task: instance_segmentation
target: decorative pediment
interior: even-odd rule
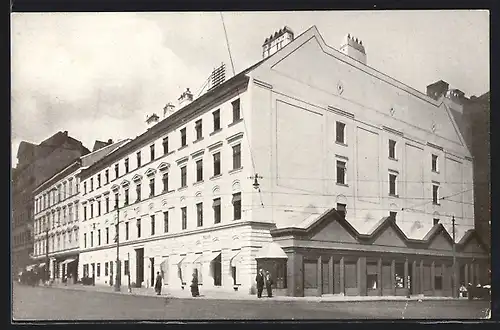
[[[154,176],[156,174],[156,170],[152,168],[150,168],[146,171],[145,175],[149,177]]]
[[[482,253],[489,252],[488,247],[484,244],[475,230],[471,229],[466,232],[458,244],[457,248],[461,251],[469,253]]]
[[[117,192],[115,191],[119,190],[120,186],[116,184],[114,184],[111,188],[112,191]]]
[[[124,187],[128,187],[130,183],[128,180],[124,180],[121,182],[121,186]]]
[[[164,172],[169,170],[170,166],[170,164],[166,162],[162,162],[158,167],[158,169],[160,172]]]
[[[431,229],[426,235],[423,240],[426,241],[430,249],[451,250],[453,245],[453,240],[446,229],[442,224],[439,223],[434,226]]]
[[[135,182],[140,182],[142,180],[142,176],[137,174],[133,176],[132,181]]]

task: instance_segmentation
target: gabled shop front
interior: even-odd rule
[[[390,217],[382,219],[371,234],[361,234],[346,220],[334,208],[320,216],[311,224],[305,228],[285,228],[272,230],[273,241],[284,251],[286,257],[276,258],[266,267],[278,270],[284,269],[286,280],[281,281],[277,291],[290,296],[310,296],[333,295],[362,296],[403,296],[414,295],[437,296],[453,296],[453,289],[456,293],[461,284],[487,284],[488,280],[489,259],[487,250],[474,230],[469,230],[455,246],[456,285],[454,284],[453,267],[453,241],[446,229],[440,224],[435,225],[422,240],[408,239],[399,227],[395,219]]]

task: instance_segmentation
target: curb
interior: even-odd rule
[[[409,298],[405,297],[397,298],[390,298],[366,299],[353,297],[348,299],[334,299],[310,297],[311,298],[302,297],[274,296],[270,299],[266,297],[259,299],[254,296],[238,296],[234,297],[222,296],[205,296],[193,297],[186,295],[185,297],[168,293],[160,295],[137,292],[125,290],[117,292],[113,290],[108,291],[100,290],[88,290],[84,288],[74,287],[42,286],[42,288],[53,289],[91,292],[120,295],[139,296],[145,297],[175,299],[219,300],[225,300],[260,301],[270,301],[305,302],[330,303],[339,302],[337,303],[360,302],[387,302],[391,301],[398,302],[408,302],[413,301],[417,302],[430,301],[463,301],[466,299],[442,297],[413,297]]]

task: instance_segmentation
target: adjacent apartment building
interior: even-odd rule
[[[285,27],[264,40],[262,60],[194,100],[189,89],[181,95],[178,109],[169,104],[161,121],[157,115],[147,118],[152,127],[121,148],[81,171],[79,275],[95,278],[95,284],[113,285],[118,277],[134,286],[153,286],[156,272],[161,272],[165,286],[178,291],[190,283],[193,272],[198,273],[201,290],[236,290],[247,294],[255,292],[255,276],[259,268],[269,270],[274,278],[276,293],[296,296],[334,294],[357,295],[390,295],[401,294],[450,295],[459,282],[484,282],[487,255],[474,229],[472,178],[472,159],[450,109],[456,107],[452,98],[444,94],[436,100],[368,66],[363,41],[347,35],[338,50],[326,45],[315,26],[295,38],[291,29]],[[122,266],[117,276],[117,258]]]
[[[81,156],[89,153],[89,150],[83,146],[81,142],[69,136],[67,131],[63,131],[55,134],[37,145],[24,141],[20,143],[17,155],[18,162],[16,167],[12,169],[12,221],[11,226],[12,240],[12,248],[11,252],[12,258],[12,269],[13,273],[17,273],[24,268],[32,263],[30,255],[33,251],[33,219],[34,213],[33,190],[41,183],[65,167],[69,163]]]
[[[79,210],[79,180],[77,175],[82,169],[90,166],[95,162],[111,153],[130,140],[125,140],[114,143],[111,139],[106,142],[96,141],[92,152],[78,158],[46,180],[40,183],[34,190],[34,221],[33,232],[34,236],[33,259],[38,262],[29,266],[38,268],[39,274],[45,274],[46,278],[57,282],[68,279],[72,282],[76,282],[78,278],[79,234],[79,221],[80,217]]]

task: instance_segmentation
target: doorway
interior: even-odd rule
[[[154,287],[155,283],[154,261],[154,257],[150,258],[149,257],[150,263],[150,283],[151,287]]]
[[[221,258],[221,254],[219,254],[212,262],[213,268],[213,272],[214,286],[221,286],[222,275]]]
[[[327,262],[323,261],[322,264],[322,294],[331,294],[334,292],[330,292],[330,277],[329,264],[327,260]]]
[[[142,286],[142,283],[144,279],[144,248],[134,250],[136,251],[136,287],[138,288]]]

